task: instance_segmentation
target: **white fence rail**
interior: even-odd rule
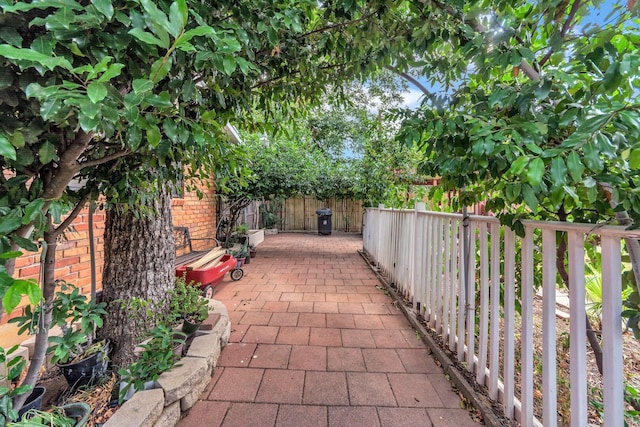
[[[571,426],[582,427],[588,425],[585,288],[585,236],[599,236],[602,262],[602,336],[604,359],[602,396],[604,404],[603,426],[624,426],[621,278],[621,240],[625,237],[639,238],[640,233],[619,227],[595,227],[591,224],[524,221],[526,233],[523,239],[491,217],[470,216],[464,225],[462,215],[424,211],[424,205],[419,204],[415,210],[368,209],[365,214],[363,236],[365,249],[413,307],[438,334],[480,384],[486,386],[491,398],[502,403],[506,417],[517,419],[524,426],[556,426],[566,421],[558,419],[557,405],[556,328],[556,231],[566,232],[568,240],[568,267],[570,294],[570,384]],[[542,251],[542,278],[542,315],[534,314],[534,273],[535,251]],[[541,332],[542,361],[534,360],[534,329]],[[535,387],[534,361],[542,379],[542,387]],[[534,416],[534,405],[542,399],[542,418]],[[521,306],[521,316],[516,316],[516,300]],[[517,360],[520,372],[516,373]]]

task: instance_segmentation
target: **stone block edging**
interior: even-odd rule
[[[125,425],[132,427],[173,427],[178,424],[183,412],[187,411],[195,404],[210,381],[222,348],[228,343],[231,326],[227,309],[220,301],[212,300],[210,304],[210,317],[216,317],[217,321],[212,326],[211,330],[199,331],[193,341],[186,356],[181,359],[172,369],[162,374],[156,382],[157,388],[138,392],[128,401],[124,403],[104,425],[104,427],[119,427]]]

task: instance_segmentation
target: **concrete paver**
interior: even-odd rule
[[[215,298],[226,304],[232,324],[230,343],[223,350],[211,382],[197,403],[180,423],[180,427],[201,426],[450,426],[461,427],[478,425],[461,406],[459,397],[408,322],[379,287],[376,277],[356,251],[362,246],[361,235],[335,234],[328,236],[291,233],[268,236],[258,249],[258,255],[245,269],[245,277],[237,283],[226,278],[215,289]]]

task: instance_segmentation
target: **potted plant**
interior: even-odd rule
[[[234,233],[240,236],[247,236],[249,231],[249,226],[245,223],[244,223],[237,226],[236,227],[234,231],[236,232]]]
[[[54,407],[47,411],[32,409],[24,413],[19,421],[7,423],[7,427],[30,427],[45,426],[68,427],[82,427],[86,426],[89,417],[91,413],[91,409],[88,404],[80,402],[74,402],[58,407]]]
[[[181,277],[176,279],[175,288],[170,292],[169,299],[171,317],[179,319],[182,319],[182,332],[189,335],[195,332],[203,321],[209,316],[208,303],[208,299],[201,297],[201,293],[198,287],[191,284],[186,284],[185,279]]]
[[[103,323],[102,316],[106,314],[106,304],[88,300],[86,296],[81,294],[78,288],[63,281],[56,281],[60,288],[53,302],[52,319],[50,327],[59,326],[63,333],[59,336],[50,336],[48,341],[54,344],[47,349],[47,353],[51,354],[51,362],[57,365],[71,387],[81,387],[104,376],[108,365],[108,358],[109,344],[106,340],[95,341],[95,332]],[[32,312],[28,305],[23,316],[9,320],[20,325],[19,334],[28,329],[33,330],[36,322],[34,320],[39,318],[39,308]]]
[[[257,254],[257,250],[255,245],[251,244],[249,246],[249,254],[250,258],[255,258],[256,254]]]
[[[180,357],[177,353],[182,351],[178,349],[185,343],[185,334],[173,330],[168,326],[164,324],[160,324],[150,330],[151,338],[144,343],[140,345],[142,350],[137,360],[124,369],[118,371],[121,380],[120,384],[119,401],[122,402],[127,400],[137,391],[153,388],[160,374],[172,368]]]
[[[70,386],[77,387],[85,385],[104,376],[108,365],[108,358],[109,344],[106,340],[94,341],[97,328],[101,327],[103,323],[102,316],[106,314],[106,303],[97,303],[82,295],[77,287],[61,282],[61,291],[55,295],[53,313],[53,324],[59,326],[63,332],[62,336],[51,336],[48,340],[56,345],[49,348],[48,352],[52,354],[51,362],[57,364]]]
[[[282,200],[278,199],[272,199],[274,200],[269,200],[264,203],[260,205],[260,210],[264,222],[265,232],[266,235],[272,235],[278,233],[277,225],[282,222],[278,215],[282,208]]]

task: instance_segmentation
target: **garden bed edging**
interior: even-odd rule
[[[228,312],[223,303],[211,299],[209,317],[205,323],[213,326],[210,330],[199,330],[186,355],[170,370],[162,374],[156,382],[156,388],[135,393],[133,397],[122,405],[104,425],[104,427],[117,427],[125,425],[133,427],[172,427],[177,425],[183,413],[187,411],[195,404],[210,381],[222,349],[228,342],[231,328]]]

